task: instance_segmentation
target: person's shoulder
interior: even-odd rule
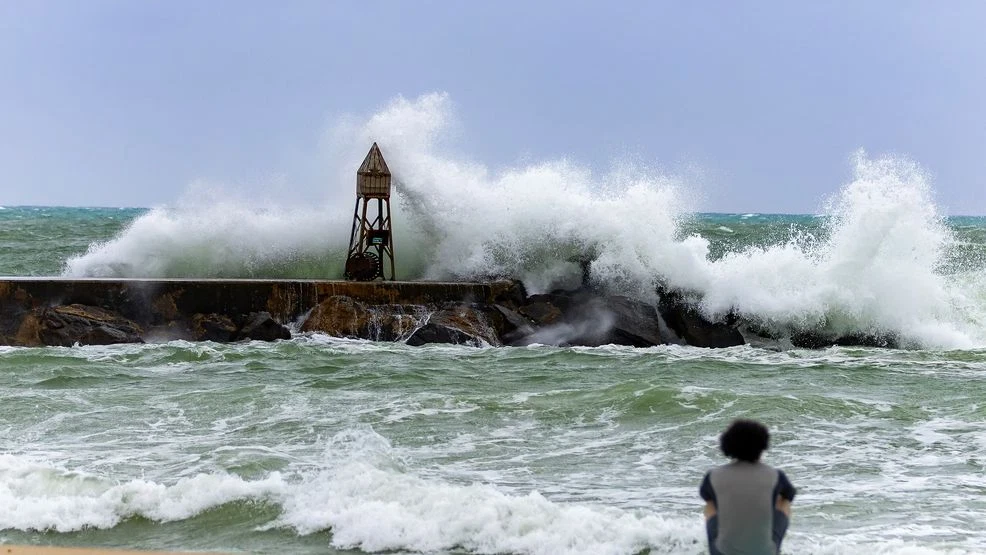
[[[729,468],[732,464],[732,462],[723,464],[708,468],[705,474],[706,476],[710,476],[714,474],[719,473]]]
[[[777,479],[776,492],[784,498],[792,502],[797,492],[797,489],[791,482],[783,470],[775,469],[777,473]]]
[[[775,468],[776,472],[778,473],[778,477],[780,481],[790,483],[790,481],[784,470],[777,468]]]
[[[767,468],[773,471],[786,478],[786,475],[784,470],[778,467],[773,466],[765,463],[760,463]]]
[[[787,476],[782,469],[763,462],[764,461],[758,461],[754,468],[758,468],[757,472],[774,476],[776,476],[779,482],[788,482]]]
[[[710,469],[705,474],[700,485],[699,490],[700,496],[707,501],[715,501],[716,497],[715,491],[712,482],[712,474],[715,469]]]
[[[784,471],[778,467],[768,464],[760,460],[757,464],[766,469],[768,469],[771,471],[776,472],[780,474],[784,474]]]

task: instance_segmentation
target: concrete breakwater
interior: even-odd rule
[[[199,341],[275,340],[291,338],[291,330],[384,341],[403,341],[413,345],[444,343],[503,345],[543,344],[596,346],[610,343],[642,347],[667,343],[683,343],[708,347],[744,344],[741,334],[728,324],[706,321],[687,305],[664,301],[658,307],[626,297],[603,294],[585,289],[528,295],[519,281],[505,280],[478,283],[456,282],[382,282],[283,280],[0,278],[0,345],[28,346],[154,342],[181,339]]]

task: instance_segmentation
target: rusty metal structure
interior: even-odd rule
[[[371,281],[376,279],[395,280],[393,242],[391,226],[390,196],[392,176],[377,144],[374,142],[357,173],[357,196],[352,230],[344,272],[344,276],[347,280],[360,281]]]

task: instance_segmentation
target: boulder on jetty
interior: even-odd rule
[[[17,334],[18,341],[25,346],[47,346],[102,345],[122,343],[143,343],[142,335],[143,331],[136,323],[108,310],[98,307],[73,304],[71,305],[36,309],[25,315]]]
[[[417,346],[431,343],[464,344],[477,346],[486,345],[503,345],[496,331],[483,311],[465,303],[455,303],[440,305],[368,305],[346,296],[336,295],[325,300],[312,310],[301,326],[302,332],[318,332],[337,337],[383,341],[401,341]]]
[[[316,306],[301,325],[301,332],[320,332],[331,336],[356,339],[368,339],[376,341],[396,341],[405,340],[414,331],[425,314],[425,307],[417,305],[396,305],[392,304],[368,305],[344,295],[333,295]]]
[[[199,341],[226,342],[230,342],[238,330],[237,324],[228,316],[214,313],[206,314],[198,313],[192,316],[191,325],[191,329],[194,340]]]
[[[699,347],[719,348],[744,345],[745,341],[742,335],[736,326],[737,320],[734,315],[728,315],[721,321],[714,321],[705,317],[697,307],[697,302],[688,300],[688,295],[683,291],[659,289],[660,299],[658,308],[668,327],[686,344]]]
[[[527,297],[513,294],[498,295],[496,303],[449,303],[418,305],[367,305],[346,296],[331,296],[313,309],[300,328],[305,332],[319,332],[334,336],[389,341],[402,341],[415,346],[433,343],[460,344],[479,346],[522,345],[537,344],[596,346],[610,344],[646,347],[665,343],[657,311],[652,305],[623,296],[602,296],[590,290],[581,289],[572,291],[559,291]]]
[[[792,348],[809,349],[822,349],[832,347],[864,347],[896,349],[901,348],[901,339],[896,333],[882,330],[866,331],[845,331],[846,326],[834,325],[824,320],[816,323],[815,327],[797,327],[765,323],[761,321],[744,320],[738,326],[743,332],[749,344],[762,348],[780,350]]]
[[[280,339],[285,340],[291,338],[291,334],[287,327],[275,321],[270,313],[264,311],[248,313],[243,320],[243,324],[233,337],[233,341],[249,340],[270,341],[274,341]]]
[[[431,314],[423,325],[415,330],[405,342],[410,345],[418,346],[430,343],[462,344],[476,346],[501,346],[502,342],[485,314],[476,308],[465,304],[460,304],[441,309]]]
[[[900,343],[898,337],[891,333],[860,333],[836,334],[819,330],[802,330],[791,334],[790,338],[792,346],[807,349],[820,349],[833,346],[850,347],[856,347],[899,348]]]
[[[667,343],[661,332],[658,314],[653,305],[624,296],[602,295],[588,288],[569,291],[561,290],[547,294],[533,295],[515,313],[530,318],[526,323],[530,331],[519,335],[516,329],[522,329],[521,325],[515,324],[514,336],[509,343],[514,345],[537,344],[597,346],[610,344],[640,347],[648,347]]]

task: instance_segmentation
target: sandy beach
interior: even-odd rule
[[[5,555],[190,555],[190,552],[150,551],[128,550],[124,549],[92,548],[37,546],[9,545],[4,545],[0,547],[0,554]]]

